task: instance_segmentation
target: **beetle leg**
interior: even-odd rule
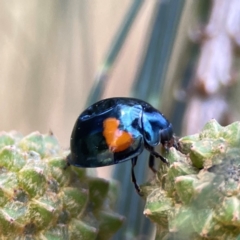
[[[145,147],[150,153],[152,155],[155,157],[162,159],[160,160],[167,164],[169,164],[166,158],[165,158],[159,154],[160,153],[155,152],[153,147],[148,145],[149,144],[145,143]]]
[[[66,170],[71,164],[69,163],[70,153],[66,158],[66,166],[62,169]]]
[[[135,157],[131,159],[132,163],[131,173],[132,181],[138,194],[140,194],[140,189],[136,181],[135,173],[134,172],[134,168],[137,162],[137,157]]]
[[[165,150],[165,151],[169,152],[169,142],[167,141],[165,142],[164,142],[163,146]]]
[[[154,155],[150,154],[149,159],[149,168],[151,169],[154,174],[158,173],[157,172],[157,171],[154,167],[155,159]]]
[[[153,152],[149,152],[156,157],[162,159],[160,160],[167,164],[169,164],[168,160],[162,156],[158,153],[153,150]]]

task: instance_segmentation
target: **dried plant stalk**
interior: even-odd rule
[[[234,46],[239,43],[240,29],[240,2],[236,0],[231,1],[215,0],[213,2],[212,9],[208,23],[202,34],[202,46],[198,62],[196,68],[196,72],[191,86],[194,90],[188,101],[187,110],[184,119],[184,123],[183,130],[184,134],[189,134],[198,131],[210,118],[215,118],[224,125],[231,121],[229,111],[229,107],[226,101],[226,90],[234,83],[233,79],[232,68],[234,56]]]

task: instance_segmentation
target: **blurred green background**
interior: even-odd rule
[[[209,1],[205,0],[147,0],[124,0],[120,1],[102,0],[43,1],[37,0],[0,0],[0,63],[0,110],[1,114],[0,129],[5,131],[16,130],[26,134],[36,130],[44,133],[50,130],[56,135],[63,148],[68,148],[72,127],[81,111],[89,104],[103,98],[117,96],[132,96],[146,100],[162,111],[173,124],[177,136],[198,132],[207,120],[214,117],[224,125],[239,118],[239,92],[238,75],[240,23],[239,17],[240,9],[239,2],[235,0],[230,2],[222,0]],[[97,169],[100,176],[109,178],[113,177],[121,182],[118,209],[126,218],[126,223],[114,239],[150,239],[154,234],[153,226],[143,215],[144,201],[137,196],[130,181],[130,161],[116,166]],[[148,156],[144,153],[136,169],[138,182],[142,183],[150,177],[145,163]]]
[[[103,4],[101,0],[87,1],[83,0],[63,1],[54,0],[50,1],[27,0],[21,1],[0,1],[1,21],[0,29],[1,33],[0,56],[1,61],[0,80],[1,86],[0,91],[0,110],[2,114],[0,128],[7,131],[13,129],[19,130],[25,134],[37,129],[42,132],[48,132],[50,128],[57,136],[63,147],[69,147],[69,139],[73,124],[85,105],[96,74],[119,26],[132,0],[115,1],[107,0]],[[150,16],[154,3],[150,1],[142,8],[135,25],[128,37],[126,45],[122,51],[110,76],[111,81],[104,92],[104,96],[129,96],[130,91],[136,70],[137,63],[141,56],[142,45],[144,41]]]

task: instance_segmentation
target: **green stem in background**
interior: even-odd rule
[[[165,79],[166,71],[168,68],[169,60],[175,39],[180,18],[185,1],[157,1],[154,9],[152,20],[152,28],[149,32],[149,42],[146,50],[142,50],[145,55],[136,78],[133,90],[133,96],[150,102],[154,104],[153,100],[158,103],[160,99],[162,90],[160,89]],[[130,163],[126,162],[115,167],[113,177],[121,183],[121,190],[122,194],[119,196],[118,207],[118,211],[126,217],[126,221],[123,228],[112,238],[118,240],[123,239],[132,239],[141,236],[146,236],[149,240],[153,230],[153,226],[148,219],[142,216],[144,202],[136,193],[130,181]],[[149,172],[147,164],[148,154],[144,153],[139,158],[138,164],[135,170],[138,183],[141,183],[146,180],[146,176]]]
[[[142,0],[134,0],[129,8],[119,29],[117,32],[115,37],[111,45],[103,63],[98,72],[95,78],[93,87],[92,88],[87,101],[87,106],[91,105],[94,102],[98,101],[101,97],[108,79],[109,73],[123,45],[137,15],[144,1]]]
[[[155,16],[155,20],[153,24],[152,34],[149,43],[146,53],[139,71],[137,75],[135,80],[135,84],[133,88],[133,95],[140,97],[151,103],[155,106],[159,107],[159,98],[161,98],[161,93],[165,90],[161,88],[164,84],[166,73],[168,69],[169,62],[171,55],[177,32],[179,21],[185,1],[181,0],[179,1],[172,1],[164,2],[160,4],[160,9],[156,11]]]

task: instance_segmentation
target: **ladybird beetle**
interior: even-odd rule
[[[67,158],[68,165],[73,165],[77,167],[89,168],[107,166],[123,162],[131,159],[132,163],[131,176],[136,190],[140,195],[140,189],[136,181],[134,170],[138,157],[142,152],[144,148],[150,152],[149,163],[150,168],[155,174],[154,161],[155,157],[159,158],[165,163],[169,163],[166,159],[158,153],[154,151],[154,146],[161,144],[167,149],[175,144],[172,125],[163,115],[163,114],[146,102],[138,99],[130,98],[116,97],[102,100],[92,105],[82,112],[78,118],[73,129],[70,142],[71,152]]]

